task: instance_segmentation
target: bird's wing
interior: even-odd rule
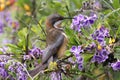
[[[58,50],[62,43],[63,43],[64,39],[64,35],[60,34],[56,41],[52,44],[50,45],[48,45],[43,54],[42,61],[43,64],[47,62],[51,56],[52,56],[57,53]]]
[[[48,65],[46,64],[42,65],[44,64],[39,64],[37,67],[32,70],[28,71],[31,77],[33,77],[38,74],[42,73],[42,69],[43,71],[46,67],[47,68]]]
[[[40,72],[40,71],[45,69],[48,65],[46,62],[49,60],[50,62],[50,58],[56,53],[57,53],[58,50],[62,43],[63,43],[64,39],[64,35],[62,34],[60,34],[55,43],[51,45],[48,45],[43,54],[42,60],[42,64],[40,64],[34,69],[29,71],[29,74],[33,77]]]

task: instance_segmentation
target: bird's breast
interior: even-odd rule
[[[59,49],[57,54],[58,58],[61,58],[65,56],[65,52],[67,48],[68,40],[68,39],[65,33],[63,32],[62,31],[62,35],[64,35],[64,40],[61,46],[60,45],[60,49]]]

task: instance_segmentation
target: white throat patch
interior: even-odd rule
[[[60,21],[55,22],[54,27],[58,29],[63,29],[58,27],[57,27],[60,23],[61,25],[62,20],[58,20]]]

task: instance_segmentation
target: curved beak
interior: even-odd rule
[[[69,17],[65,17],[62,19],[73,19],[75,18]]]

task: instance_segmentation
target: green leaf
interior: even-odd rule
[[[40,31],[39,28],[35,25],[34,24],[31,28],[31,32],[32,31],[37,34],[41,32]]]
[[[22,48],[24,50],[25,50],[26,42],[27,44],[26,40],[28,32],[27,28],[24,28],[18,32],[18,38],[19,36],[18,42],[18,46]]]
[[[1,52],[0,50],[0,54],[3,54],[2,50]]]
[[[8,45],[5,45],[9,47],[11,52],[13,53],[17,53],[18,54],[23,53],[22,49],[17,46],[13,44],[6,44]]]
[[[94,54],[89,53],[85,53],[82,55],[84,58],[85,63],[86,62],[90,61],[90,60],[93,55]]]
[[[116,9],[120,7],[120,3],[119,0],[113,0],[113,7]]]
[[[114,70],[113,75],[114,80],[120,80],[120,72],[115,72]]]
[[[116,52],[114,54],[115,58],[120,59],[120,46],[116,47],[115,47],[114,51]]]
[[[69,45],[67,45],[71,47],[73,45],[80,45],[80,39],[79,39],[77,34],[79,34],[73,30],[69,28],[67,28],[66,27],[65,32],[69,39]],[[72,35],[72,36],[71,37],[71,35]]]
[[[71,54],[70,50],[66,50],[65,54],[66,56],[70,56]]]
[[[27,28],[24,28],[18,32],[18,36],[20,39],[24,39],[27,35],[28,31]]]

